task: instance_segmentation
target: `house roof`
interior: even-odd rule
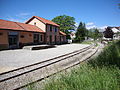
[[[108,26],[107,28],[111,28],[109,29],[115,28],[119,30],[120,30],[120,26],[116,27],[112,27]]]
[[[111,30],[115,33],[120,32],[117,28],[112,28]]]
[[[60,31],[60,34],[65,35],[66,35],[64,32]]]
[[[120,30],[120,25],[119,27],[114,27],[119,30]]]
[[[113,31],[115,33],[120,32],[120,27],[112,27],[108,26],[107,29],[109,29]]]
[[[14,30],[25,31],[38,32],[45,32],[43,31],[39,28],[36,26],[23,23],[16,22],[4,20],[0,19],[0,29],[7,29]]]
[[[37,16],[33,16],[33,17],[29,19],[26,23],[27,24],[32,20],[35,18],[36,18],[45,24],[50,24],[58,27],[60,26],[52,21],[42,18]]]

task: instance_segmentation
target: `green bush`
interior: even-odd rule
[[[100,53],[98,57],[97,57],[92,60],[89,61],[91,62],[88,62],[94,66],[98,66],[102,67],[103,66],[107,66],[114,65],[120,68],[120,41],[119,41],[117,42],[109,43],[111,44],[107,46],[109,47],[107,47]]]

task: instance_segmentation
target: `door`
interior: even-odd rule
[[[62,36],[60,36],[60,45],[62,42]]]
[[[52,36],[51,34],[49,39],[51,39],[49,41],[51,45],[52,43]]]
[[[34,34],[34,43],[38,44],[39,42],[39,34]]]
[[[19,46],[18,36],[18,32],[9,32],[8,34],[8,38],[9,48],[18,48]]]
[[[57,44],[57,36],[55,34],[55,44]]]

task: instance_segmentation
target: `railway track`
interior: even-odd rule
[[[75,64],[72,60],[71,62],[72,62],[71,64],[69,59],[68,67],[67,65],[64,64],[68,62],[67,60],[66,62],[66,60],[79,54],[83,53],[83,55],[84,55],[91,52],[93,52],[89,50],[95,46],[91,45],[87,47],[79,50],[77,50],[73,52],[63,55],[50,59],[40,62],[26,66],[16,69],[6,72],[0,74],[0,90],[17,90],[27,86],[27,85],[43,80],[43,79],[48,77],[59,72],[61,72],[61,71],[74,66],[80,63],[79,59],[78,61],[75,61]],[[60,69],[62,70],[59,70],[55,71],[55,70],[52,71],[52,69],[53,68],[55,64],[59,64],[55,66],[57,66],[65,67]],[[30,80],[28,80],[29,78],[32,79],[30,78],[34,76],[35,77],[37,77],[33,80],[28,81]],[[52,72],[50,73],[48,75],[48,72],[47,73],[47,75],[45,71],[46,71],[50,71],[51,70]],[[85,60],[89,57],[93,55],[94,53],[92,54],[86,58],[84,58]],[[47,70],[46,69],[47,66],[47,69],[48,69],[50,70]],[[95,53],[97,51],[96,49]],[[71,65],[69,65],[70,62]],[[55,67],[57,68],[59,67]]]

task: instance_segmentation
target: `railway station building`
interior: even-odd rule
[[[24,23],[9,21],[0,19],[0,49],[1,49],[18,48],[23,46],[26,45],[48,44],[61,44],[66,43],[66,34],[64,32],[60,31],[60,29],[59,25],[49,20],[47,20],[43,18],[37,16],[33,16],[33,17],[29,19],[29,20]]]

